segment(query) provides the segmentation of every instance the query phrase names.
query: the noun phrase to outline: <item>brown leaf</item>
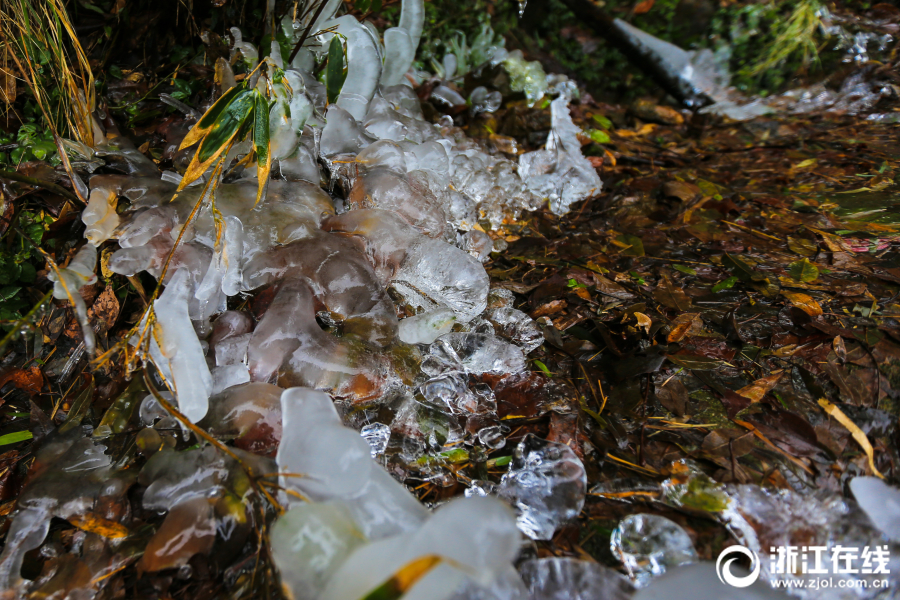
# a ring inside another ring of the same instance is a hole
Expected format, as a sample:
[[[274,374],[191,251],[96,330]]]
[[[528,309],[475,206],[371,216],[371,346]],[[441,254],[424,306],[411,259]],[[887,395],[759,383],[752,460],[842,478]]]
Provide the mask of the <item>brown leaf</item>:
[[[96,299],[88,312],[88,316],[97,334],[102,334],[108,331],[114,325],[119,313],[120,305],[112,286],[106,286],[99,296]]]
[[[784,371],[778,371],[766,377],[757,380],[749,385],[737,390],[737,394],[749,399],[754,403],[761,401],[766,394],[776,385],[784,375]]]
[[[802,310],[807,314],[813,317],[818,316],[823,314],[823,310],[816,300],[811,297],[811,296],[801,293],[782,290],[781,294],[790,301],[792,305]]]
[[[531,313],[531,318],[536,319],[542,316],[550,315],[563,310],[567,307],[567,302],[564,300],[554,300],[539,307]]]
[[[0,389],[8,383],[12,383],[15,387],[21,390],[30,396],[34,396],[40,393],[43,383],[43,377],[40,369],[37,365],[27,369],[23,369],[19,367],[9,369],[0,374]]]
[[[634,14],[644,14],[650,11],[655,4],[655,0],[643,0],[635,6],[633,10]]]
[[[754,449],[755,445],[755,436],[751,433],[743,430],[735,429],[718,429],[709,433],[703,441],[701,447],[702,450],[714,456],[731,457],[733,452],[734,457],[737,458],[746,455]]]
[[[664,274],[663,279],[654,291],[653,296],[655,300],[667,307],[684,312],[688,310],[692,307],[692,301],[686,294],[682,288],[678,287]]]
[[[639,312],[635,312],[634,315],[637,320],[637,328],[643,328],[648,335],[649,335],[652,324],[652,320],[648,316],[644,314]]]
[[[702,320],[699,313],[682,313],[676,318],[670,331],[667,337],[667,341],[671,343],[679,342],[687,336],[699,333],[702,328]]]
[[[683,417],[686,413],[687,406],[689,399],[686,386],[678,379],[673,379],[656,390],[656,396],[660,403],[668,410],[679,417]]]

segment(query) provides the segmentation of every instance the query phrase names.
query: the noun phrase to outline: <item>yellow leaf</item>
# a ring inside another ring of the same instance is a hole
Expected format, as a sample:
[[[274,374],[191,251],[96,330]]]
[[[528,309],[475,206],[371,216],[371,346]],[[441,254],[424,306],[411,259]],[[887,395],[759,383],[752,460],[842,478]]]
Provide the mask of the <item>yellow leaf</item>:
[[[84,513],[86,514],[72,516],[67,519],[74,526],[84,531],[97,534],[108,539],[119,539],[127,537],[129,533],[128,529],[124,526],[116,522],[104,518],[92,513]]]
[[[873,473],[879,478],[884,479],[884,477],[875,466],[874,461],[874,450],[864,432],[836,406],[823,398],[818,400],[818,404],[824,409],[826,413],[833,417],[850,432],[852,436],[863,449],[867,455],[869,465]]]
[[[648,316],[644,314],[639,312],[635,312],[634,315],[636,317],[638,324],[638,328],[643,328],[649,336],[650,328],[652,324],[652,320]]]
[[[811,297],[803,293],[786,291],[782,290],[782,295],[790,301],[792,305],[803,310],[807,315],[815,317],[823,314],[823,310],[816,300]]]
[[[740,389],[735,392],[739,395],[749,399],[754,403],[761,401],[766,394],[777,384],[784,374],[782,370],[765,377],[757,380],[751,384]]]

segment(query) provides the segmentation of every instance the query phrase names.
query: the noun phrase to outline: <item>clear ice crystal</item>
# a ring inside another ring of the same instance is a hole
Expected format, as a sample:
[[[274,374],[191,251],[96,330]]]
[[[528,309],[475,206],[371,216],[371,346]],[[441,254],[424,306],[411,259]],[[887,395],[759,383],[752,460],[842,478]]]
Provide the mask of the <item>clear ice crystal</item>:
[[[580,515],[584,503],[587,481],[584,465],[571,448],[564,444],[544,440],[532,434],[527,434],[515,449],[509,471],[503,476],[497,494],[511,503],[518,511],[517,523],[520,530],[534,540],[549,540],[560,526]]]
[[[387,448],[391,433],[389,426],[383,423],[372,423],[364,426],[360,431],[360,434],[368,443],[371,449],[371,456],[373,459],[383,454]]]
[[[690,537],[684,529],[672,521],[662,516],[641,513],[628,516],[621,521],[611,536],[611,551],[622,563],[637,587],[645,587],[653,577],[658,576],[675,567],[688,563],[697,562],[698,556]]]

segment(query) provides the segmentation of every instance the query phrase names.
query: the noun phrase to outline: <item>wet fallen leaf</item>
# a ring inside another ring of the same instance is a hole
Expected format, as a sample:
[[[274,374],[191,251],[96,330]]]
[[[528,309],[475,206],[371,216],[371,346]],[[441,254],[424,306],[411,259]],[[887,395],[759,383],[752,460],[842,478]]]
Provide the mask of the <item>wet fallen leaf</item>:
[[[816,300],[805,294],[782,290],[782,295],[790,301],[793,306],[799,308],[807,314],[813,317],[818,316],[823,314],[823,310]]]
[[[823,398],[818,400],[818,404],[831,416],[835,418],[838,422],[850,431],[852,436],[863,449],[867,456],[869,465],[874,475],[884,480],[884,476],[879,472],[874,463],[874,450],[864,432],[848,417],[835,405]]]
[[[792,263],[789,267],[789,273],[793,279],[806,283],[814,281],[819,277],[819,270],[817,266],[809,262],[805,257],[803,260]]]
[[[702,320],[699,313],[682,313],[676,318],[672,327],[667,337],[667,341],[671,343],[679,342],[684,338],[689,335],[695,334],[700,332],[702,328]]]
[[[692,302],[682,288],[678,287],[664,274],[662,280],[658,285],[653,294],[654,299],[665,306],[683,312],[689,310],[692,306]]]
[[[768,376],[757,380],[751,384],[740,389],[736,393],[749,399],[753,402],[760,402],[766,394],[776,385],[784,375],[783,370]]]
[[[30,396],[34,396],[40,393],[43,383],[43,378],[39,366],[33,366],[26,369],[19,367],[12,368],[5,371],[0,374],[0,387],[10,383]]]

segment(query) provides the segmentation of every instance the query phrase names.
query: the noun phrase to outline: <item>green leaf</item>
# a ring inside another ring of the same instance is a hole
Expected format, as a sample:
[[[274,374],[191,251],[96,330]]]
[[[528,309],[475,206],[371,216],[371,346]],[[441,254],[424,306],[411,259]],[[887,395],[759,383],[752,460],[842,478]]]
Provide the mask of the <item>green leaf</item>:
[[[18,278],[19,281],[29,284],[34,282],[36,278],[36,272],[35,268],[32,264],[28,263],[23,263],[19,266],[21,267],[21,271]]]
[[[28,431],[19,431],[0,436],[0,446],[13,444],[34,438],[32,432]]]
[[[740,258],[726,253],[722,259],[722,265],[730,269],[741,281],[751,281],[765,279],[761,274],[757,273],[752,267]]]
[[[380,11],[382,7],[382,0],[372,0],[370,7],[371,12],[376,13]]]
[[[603,128],[608,130],[612,128],[612,123],[609,119],[602,115],[594,114],[591,118],[596,122]]]
[[[486,462],[486,466],[489,470],[491,468],[507,466],[512,461],[512,456],[502,456],[495,459],[490,459]]]
[[[262,198],[267,185],[271,168],[271,151],[269,118],[270,108],[267,100],[259,91],[255,89],[254,128],[253,134],[254,148],[257,158],[258,191],[256,201],[257,205]]]
[[[712,292],[716,293],[725,289],[731,289],[739,280],[739,278],[735,276],[732,276],[728,278],[715,284],[712,288]]]
[[[536,359],[532,361],[543,373],[552,378],[552,374],[549,368],[541,361]]]
[[[355,9],[361,12],[366,12],[371,5],[371,0],[356,0],[354,4]]]
[[[197,158],[201,164],[211,160],[225,148],[248,118],[255,105],[256,90],[241,90],[230,104],[224,110],[204,138],[198,151]]]
[[[628,234],[616,236],[616,241],[623,246],[622,247],[621,254],[628,256],[644,256],[645,253],[642,239],[636,236]]]
[[[8,300],[17,294],[21,289],[19,286],[7,285],[0,288],[0,301],[4,301]]]
[[[684,273],[688,275],[695,276],[697,275],[697,271],[688,267],[681,265],[675,264],[671,267],[677,271]]]
[[[328,53],[328,59],[326,69],[326,82],[328,101],[330,103],[334,103],[339,95],[346,76],[344,70],[344,49],[339,37],[335,34],[330,43]]]
[[[595,129],[586,129],[585,133],[594,143],[601,144],[606,144],[612,142],[609,134],[604,131]]]
[[[791,277],[796,280],[806,283],[814,281],[819,277],[819,270],[817,266],[809,262],[805,257],[804,259],[790,264],[788,270]]]
[[[179,150],[183,149],[192,145],[201,139],[215,123],[219,117],[240,92],[244,90],[244,85],[238,85],[231,88],[220,97],[207,111],[190,131],[180,145]]]

